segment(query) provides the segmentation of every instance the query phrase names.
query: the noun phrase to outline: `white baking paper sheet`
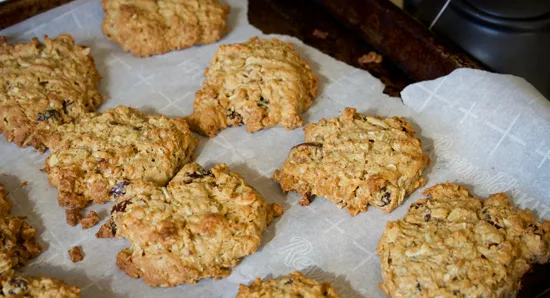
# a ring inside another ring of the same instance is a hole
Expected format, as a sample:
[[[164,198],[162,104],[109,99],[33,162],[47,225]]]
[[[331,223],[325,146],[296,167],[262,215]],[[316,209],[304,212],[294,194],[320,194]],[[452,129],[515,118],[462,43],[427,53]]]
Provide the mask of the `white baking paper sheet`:
[[[299,269],[310,277],[332,283],[343,297],[385,297],[378,287],[381,276],[375,248],[387,221],[402,217],[409,205],[422,196],[418,190],[399,208],[389,215],[371,207],[367,213],[352,217],[322,198],[318,198],[308,207],[299,207],[297,193],[283,194],[270,176],[282,164],[292,146],[302,142],[304,134],[300,128],[292,131],[276,128],[250,134],[242,127],[227,129],[212,139],[201,138],[197,161],[207,166],[223,162],[244,176],[269,201],[285,205],[285,214],[267,229],[261,249],[255,254],[243,259],[228,278],[218,281],[204,280],[194,285],[184,285],[168,289],[147,287],[141,280],[128,277],[115,266],[117,251],[129,245],[125,240],[96,239],[94,235],[99,226],[87,230],[65,224],[64,210],[57,205],[56,190],[48,185],[47,177],[41,170],[45,157],[31,148],[21,149],[0,139],[0,182],[6,185],[15,203],[15,214],[27,216],[37,230],[45,251],[23,271],[29,274],[44,274],[80,286],[84,297],[234,297],[240,283],[248,283],[258,277],[278,277]],[[432,160],[432,166],[427,170],[428,186],[448,180],[465,184],[481,196],[494,192],[504,191],[514,196],[514,201],[523,207],[535,210],[540,217],[550,217],[550,103],[522,79],[472,70],[458,70],[446,77],[409,86],[402,93],[403,100],[382,95],[383,84],[366,72],[337,61],[291,37],[277,36],[296,45],[296,49],[311,63],[313,71],[320,77],[320,92],[313,105],[305,115],[306,123],[339,115],[347,105],[367,114],[383,116],[405,116],[413,123]],[[62,33],[71,33],[78,43],[90,46],[97,66],[102,76],[101,90],[108,98],[101,111],[121,104],[136,107],[147,112],[183,117],[191,112],[194,92],[200,88],[203,70],[220,44],[240,42],[262,33],[247,23],[247,1],[229,0],[231,8],[229,19],[230,33],[217,43],[188,49],[146,59],[138,58],[122,51],[118,46],[104,38],[99,27],[103,17],[99,1],[78,0],[1,31],[0,35],[8,35],[12,42],[21,42],[46,34],[52,37]],[[81,245],[85,254],[84,261],[74,264],[69,260],[67,252],[73,245]],[[108,214],[108,206],[92,206],[104,220]],[[19,187],[23,181],[29,181],[28,187]]]

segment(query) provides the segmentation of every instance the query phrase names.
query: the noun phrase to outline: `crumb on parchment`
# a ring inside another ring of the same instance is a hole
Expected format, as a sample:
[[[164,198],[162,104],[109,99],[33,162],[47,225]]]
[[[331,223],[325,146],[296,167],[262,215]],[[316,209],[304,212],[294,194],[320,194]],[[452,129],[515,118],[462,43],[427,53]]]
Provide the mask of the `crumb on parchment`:
[[[66,216],[66,220],[67,224],[74,227],[74,226],[78,225],[78,224],[82,218],[82,216],[80,213],[80,209],[76,208],[74,209],[66,209],[65,212]]]
[[[100,218],[98,214],[94,211],[90,211],[88,215],[87,216],[80,219],[80,223],[82,227],[82,229],[87,229],[92,227],[96,225],[100,220]]]
[[[82,261],[84,258],[82,251],[79,246],[75,246],[70,250],[68,251],[71,261],[74,263]]]

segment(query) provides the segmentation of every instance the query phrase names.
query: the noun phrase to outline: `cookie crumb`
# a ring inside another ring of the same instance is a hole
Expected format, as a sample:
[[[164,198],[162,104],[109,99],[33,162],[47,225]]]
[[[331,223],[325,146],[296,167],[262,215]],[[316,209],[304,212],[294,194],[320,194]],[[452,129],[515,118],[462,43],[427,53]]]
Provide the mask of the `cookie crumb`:
[[[27,181],[25,181],[20,184],[20,188],[28,186],[29,182]]]
[[[383,56],[373,51],[369,52],[369,53],[364,55],[359,58],[358,59],[358,63],[361,65],[372,63],[376,63],[378,64],[382,62],[383,60]]]
[[[270,207],[270,211],[268,215],[268,219],[267,220],[268,224],[275,218],[280,217],[282,216],[284,212],[284,208],[282,206],[275,203],[273,203],[268,206]]]
[[[82,218],[82,216],[80,213],[80,209],[66,209],[65,212],[66,216],[66,220],[67,224],[74,227],[75,226],[79,223]]]
[[[115,238],[116,230],[116,226],[112,219],[108,219],[106,223],[100,227],[100,228],[96,234],[97,239],[98,238]]]
[[[74,263],[82,261],[84,258],[84,256],[80,247],[76,246],[75,246],[70,250],[68,251],[71,261]]]
[[[321,39],[326,39],[328,36],[329,35],[328,32],[320,31],[322,30],[315,29],[313,32],[313,36],[314,36]]]
[[[99,215],[94,211],[90,211],[88,215],[80,220],[80,223],[82,227],[82,229],[87,229],[92,227],[96,225],[100,220]]]
[[[314,196],[308,193],[304,193],[306,194],[303,194],[301,199],[298,201],[299,205],[304,206],[309,206],[311,201],[313,200]]]

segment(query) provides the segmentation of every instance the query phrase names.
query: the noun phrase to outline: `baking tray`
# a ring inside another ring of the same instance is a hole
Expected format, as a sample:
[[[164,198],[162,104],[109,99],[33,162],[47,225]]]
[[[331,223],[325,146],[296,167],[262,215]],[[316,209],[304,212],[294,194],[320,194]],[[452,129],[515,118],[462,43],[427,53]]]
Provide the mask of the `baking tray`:
[[[0,0],[0,29],[7,27],[20,22],[35,15],[69,2],[73,0],[6,0],[2,1]]]
[[[483,68],[476,61],[447,41],[433,34],[423,26],[389,1],[383,0],[249,0],[248,18],[250,23],[265,33],[287,34],[299,38],[305,43],[347,64],[367,70],[385,84],[385,93],[396,96],[406,86],[414,82],[436,78],[447,74],[460,67]],[[69,2],[72,0],[0,0],[0,28],[4,28],[47,10]],[[550,297],[550,293],[546,291],[550,282],[550,264],[535,266],[532,272],[525,276],[519,297]],[[383,55],[382,63],[359,64],[358,58],[373,51]],[[316,30],[327,35],[324,38],[312,33]]]

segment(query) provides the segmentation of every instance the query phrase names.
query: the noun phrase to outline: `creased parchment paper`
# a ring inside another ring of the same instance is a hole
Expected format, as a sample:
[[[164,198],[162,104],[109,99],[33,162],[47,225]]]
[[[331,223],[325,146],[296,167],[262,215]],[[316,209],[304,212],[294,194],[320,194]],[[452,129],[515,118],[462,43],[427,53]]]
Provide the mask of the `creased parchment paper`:
[[[226,129],[213,139],[201,138],[197,161],[207,166],[223,162],[244,176],[268,201],[283,204],[286,210],[284,216],[273,223],[266,232],[261,250],[243,260],[228,278],[218,281],[204,280],[194,285],[184,285],[168,289],[147,287],[141,280],[128,277],[115,266],[117,251],[129,245],[124,239],[96,239],[94,234],[100,225],[86,231],[78,227],[71,228],[65,222],[64,210],[57,205],[57,191],[49,186],[46,175],[40,171],[45,158],[33,149],[21,149],[0,138],[0,173],[0,182],[6,185],[15,203],[15,214],[27,216],[37,230],[45,251],[23,271],[31,274],[42,274],[61,279],[81,287],[85,297],[234,297],[239,283],[248,283],[257,277],[278,277],[299,269],[310,277],[332,283],[343,297],[385,297],[377,286],[381,279],[379,264],[375,249],[387,221],[402,217],[409,205],[422,196],[418,190],[399,208],[388,215],[374,208],[353,218],[324,199],[319,197],[308,207],[299,207],[297,193],[283,194],[270,176],[282,164],[290,148],[303,140],[303,130],[286,131],[278,127],[250,134],[243,127]],[[427,170],[428,186],[448,180],[466,184],[480,196],[502,191],[509,193],[520,206],[535,210],[540,217],[550,217],[550,114],[550,103],[521,78],[471,70],[458,70],[446,77],[409,86],[402,93],[403,100],[382,95],[383,85],[368,73],[335,60],[293,38],[277,36],[284,40],[293,42],[320,78],[320,94],[305,116],[306,123],[339,115],[348,105],[363,113],[382,116],[405,116],[413,123],[432,160],[432,166]],[[153,113],[161,113],[172,116],[184,116],[191,112],[194,93],[201,85],[203,71],[219,44],[241,42],[262,33],[247,23],[247,1],[232,0],[229,18],[230,33],[216,44],[201,46],[144,59],[134,57],[103,37],[99,26],[103,17],[99,1],[78,0],[4,30],[0,34],[9,36],[12,42],[24,42],[35,36],[56,36],[61,33],[71,33],[78,43],[90,46],[98,68],[102,76],[101,90],[108,98],[101,110],[123,104]],[[74,245],[81,245],[85,254],[85,260],[73,265],[66,252]],[[109,205],[92,207],[103,219],[107,218]],[[28,187],[19,187],[23,181],[29,181]]]

